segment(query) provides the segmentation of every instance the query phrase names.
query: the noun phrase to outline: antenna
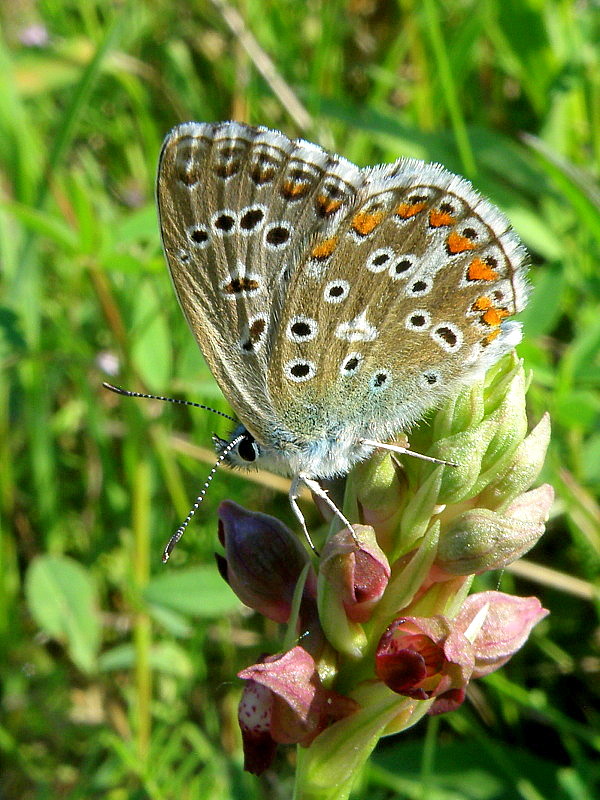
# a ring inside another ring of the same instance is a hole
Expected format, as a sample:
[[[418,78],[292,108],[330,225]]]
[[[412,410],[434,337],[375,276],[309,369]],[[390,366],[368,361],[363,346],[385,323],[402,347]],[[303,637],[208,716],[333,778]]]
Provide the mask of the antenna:
[[[227,456],[244,438],[245,434],[240,434],[226,445],[210,472],[200,492],[187,516],[176,532],[172,535],[164,549],[162,559],[163,564],[167,562],[174,548],[183,535],[188,525],[204,498],[206,494],[208,487],[220,465]]]
[[[193,516],[203,500],[216,471],[227,456],[244,438],[244,433],[237,436],[224,447],[218,459],[212,468],[202,488],[186,518],[169,540],[163,552],[162,563],[167,562],[174,548],[183,535]],[[232,416],[205,405],[190,401],[127,390],[104,381],[103,387],[122,396],[157,400],[206,410],[223,417],[237,424],[237,420]]]
[[[103,381],[102,385],[107,389],[115,393],[123,396],[157,400],[182,405],[189,406],[209,411],[225,418],[237,424],[237,420],[233,417],[225,413],[205,405],[191,401],[156,395],[137,392],[124,389]]]

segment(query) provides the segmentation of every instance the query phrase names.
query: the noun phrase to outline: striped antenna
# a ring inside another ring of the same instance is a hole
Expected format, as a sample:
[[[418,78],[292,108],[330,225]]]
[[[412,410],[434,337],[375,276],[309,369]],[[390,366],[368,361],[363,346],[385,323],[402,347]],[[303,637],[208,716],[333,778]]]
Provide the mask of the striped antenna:
[[[204,498],[210,483],[219,466],[231,451],[244,439],[245,433],[237,436],[226,445],[218,459],[212,468],[200,492],[186,518],[174,534],[170,538],[163,552],[162,560],[163,564],[167,562],[174,548],[183,535],[188,525]]]
[[[160,396],[132,391],[121,388],[104,381],[102,385],[107,389],[115,393],[123,396],[157,400],[182,405],[189,406],[209,411],[220,416],[224,417],[232,422],[237,423],[235,418],[225,413],[208,406],[191,401],[178,399],[164,396]]]

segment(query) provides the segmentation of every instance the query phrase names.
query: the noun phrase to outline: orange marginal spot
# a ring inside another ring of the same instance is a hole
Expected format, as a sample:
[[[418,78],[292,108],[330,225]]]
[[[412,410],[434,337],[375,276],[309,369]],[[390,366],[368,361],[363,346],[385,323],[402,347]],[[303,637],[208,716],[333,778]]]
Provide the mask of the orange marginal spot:
[[[336,247],[338,242],[338,237],[334,236],[321,242],[314,247],[310,254],[312,259],[323,260],[327,258],[332,254]]]
[[[432,210],[429,215],[429,223],[430,227],[441,227],[453,225],[455,222],[455,218],[451,214],[446,211]]]
[[[326,195],[321,195],[317,197],[316,202],[320,213],[325,216],[329,216],[340,208],[342,204],[342,200],[329,197]]]
[[[298,198],[307,193],[310,188],[310,184],[305,181],[303,182],[287,181],[282,184],[282,193],[285,197],[292,198]]]
[[[496,328],[496,329],[492,331],[485,337],[480,341],[484,347],[490,344],[500,333],[500,328]]]
[[[412,217],[424,210],[427,206],[426,202],[419,202],[415,203],[401,203],[395,210],[395,214],[403,219],[407,219]]]
[[[472,308],[473,311],[485,311],[491,308],[492,304],[490,298],[483,296],[481,296],[473,303]]]
[[[382,221],[384,217],[383,211],[370,212],[364,211],[356,214],[352,220],[352,227],[360,236],[366,236],[372,232]]]
[[[489,308],[482,316],[481,321],[492,327],[500,326],[501,320],[510,315],[508,310],[504,308]]]
[[[477,257],[469,264],[467,275],[468,280],[474,281],[479,280],[492,281],[498,278],[499,276],[498,272],[493,269],[481,259]]]
[[[477,245],[470,239],[455,232],[451,232],[448,236],[446,241],[447,249],[450,254],[458,254],[470,250],[476,249]]]

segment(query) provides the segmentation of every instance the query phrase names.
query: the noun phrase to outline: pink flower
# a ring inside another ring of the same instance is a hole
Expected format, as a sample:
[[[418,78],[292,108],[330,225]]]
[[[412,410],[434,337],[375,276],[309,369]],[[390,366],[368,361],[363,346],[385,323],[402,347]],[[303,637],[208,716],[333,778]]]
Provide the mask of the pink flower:
[[[430,618],[408,617],[395,620],[380,639],[375,656],[375,667],[378,677],[390,688],[399,694],[421,700],[437,697],[450,692],[445,700],[446,706],[454,698],[447,709],[458,707],[464,698],[464,690],[473,672],[474,658],[470,642],[446,617],[439,615]]]
[[[241,671],[237,676],[247,681],[239,706],[238,719],[242,733],[246,770],[259,775],[269,766],[274,756],[277,744],[298,744],[309,746],[316,736],[331,723],[356,711],[359,705],[352,700],[327,689],[322,685],[313,657],[299,645],[292,649],[280,655],[266,657],[263,661]]]
[[[354,525],[354,537],[346,527],[329,539],[321,555],[320,578],[322,582],[327,584],[329,604],[333,601],[332,594],[336,592],[338,602],[342,605],[345,613],[352,622],[366,622],[383,594],[390,578],[390,567],[386,556],[378,545],[374,530],[370,526]],[[322,608],[323,613],[327,613],[327,608]]]
[[[548,613],[535,597],[519,598],[496,592],[484,592],[468,597],[456,618],[451,620],[441,615],[428,618],[418,617],[407,617],[396,619],[381,637],[375,656],[375,667],[378,677],[395,692],[416,699],[436,699],[429,713],[442,713],[454,709],[463,702],[469,679],[483,676],[499,668],[524,644],[532,628]]]

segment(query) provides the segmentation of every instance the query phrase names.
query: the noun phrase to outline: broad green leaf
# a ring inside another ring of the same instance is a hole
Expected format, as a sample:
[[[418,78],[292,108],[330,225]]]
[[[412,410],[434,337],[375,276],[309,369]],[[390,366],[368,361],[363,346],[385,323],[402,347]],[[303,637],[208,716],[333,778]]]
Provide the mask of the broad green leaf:
[[[144,591],[145,598],[149,603],[168,607],[182,613],[204,617],[219,617],[239,610],[240,602],[213,566],[199,566],[193,568],[166,572],[152,579]]]
[[[83,671],[90,672],[95,670],[101,632],[95,584],[89,573],[77,562],[65,556],[43,555],[37,557],[30,565],[26,578],[26,597],[31,614],[42,630],[65,645],[73,662]]]
[[[188,678],[192,675],[193,668],[190,659],[184,649],[172,642],[163,642],[151,646],[149,653],[149,664],[153,670],[179,677]],[[98,668],[104,672],[133,669],[136,664],[136,651],[133,644],[123,644],[112,648],[101,655],[98,660]]]

